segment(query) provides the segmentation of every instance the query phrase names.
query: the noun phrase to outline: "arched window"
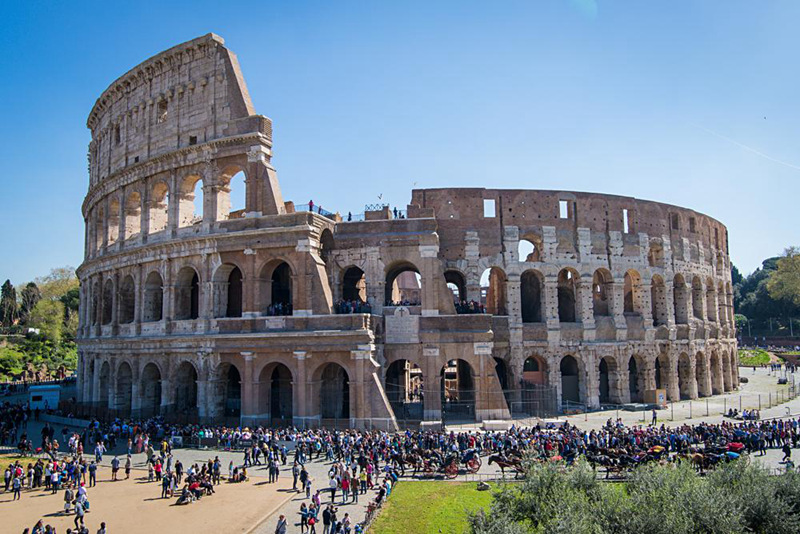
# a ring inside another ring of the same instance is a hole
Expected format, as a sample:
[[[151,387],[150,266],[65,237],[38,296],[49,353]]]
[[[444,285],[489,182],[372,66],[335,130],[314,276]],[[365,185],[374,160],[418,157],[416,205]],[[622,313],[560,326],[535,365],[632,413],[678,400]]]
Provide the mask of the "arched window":
[[[228,287],[227,296],[226,317],[241,317],[243,304],[242,300],[243,296],[242,278],[242,274],[239,268],[235,267],[228,276]]]
[[[400,262],[387,269],[386,273],[385,296],[385,306],[400,305],[414,306],[421,304],[422,294],[422,279],[416,266],[408,262]]]
[[[217,194],[217,212],[216,217],[218,221],[243,218],[246,210],[246,180],[245,173],[235,168],[231,168],[222,174]]]
[[[580,378],[578,364],[575,358],[569,355],[561,359],[560,366],[562,392],[562,405],[568,405],[571,403],[581,403]]]
[[[111,280],[107,280],[103,285],[102,315],[102,324],[105,325],[111,324],[112,320],[113,302],[113,294],[114,288]]]
[[[695,276],[692,281],[692,308],[694,317],[701,320],[704,318],[703,301],[703,285],[701,279],[697,276]]]
[[[611,311],[609,301],[609,296],[612,290],[613,281],[610,272],[598,268],[593,275],[592,293],[593,307],[593,313],[595,317],[606,316],[611,316]]]
[[[292,288],[292,272],[290,266],[285,262],[279,261],[277,262],[270,262],[263,267],[260,274],[261,286],[260,294],[262,314],[270,316],[275,316],[292,315],[293,311]]]
[[[124,239],[127,240],[137,237],[141,231],[141,195],[136,191],[132,191],[126,196],[125,209],[125,232]]]
[[[121,281],[118,297],[119,304],[118,315],[120,324],[128,324],[133,322],[135,317],[136,300],[135,295],[135,284],[132,276],[128,275]]]
[[[143,310],[142,322],[154,322],[162,320],[163,306],[163,283],[162,278],[158,272],[153,271],[149,273],[146,279],[144,291]]]
[[[542,322],[542,280],[539,273],[529,269],[522,274],[520,287],[521,293],[521,303],[522,319],[523,323],[535,323]]]
[[[184,178],[180,187],[178,228],[188,227],[201,222],[203,218],[203,185],[203,181],[201,177],[196,175],[191,175]]]
[[[168,222],[169,192],[168,186],[163,182],[158,182],[153,185],[151,193],[149,213],[149,233],[152,234],[163,231],[167,228]]]
[[[115,198],[109,204],[108,231],[108,235],[107,240],[109,246],[117,242],[119,236],[120,214],[120,205],[119,200]]]
[[[176,278],[175,299],[175,320],[191,320],[199,318],[199,301],[200,291],[199,276],[193,267],[182,267]]]
[[[505,272],[498,267],[492,267],[484,271],[480,279],[481,293],[481,304],[485,307],[486,313],[503,316],[507,315],[507,278]]]
[[[658,275],[654,275],[651,281],[651,303],[653,322],[653,326],[657,327],[667,324],[668,313],[667,312],[667,299],[665,283],[662,277]]]
[[[242,283],[242,274],[240,270],[236,265],[230,264],[224,264],[217,269],[214,277],[215,293],[215,317],[242,317],[243,290]]]
[[[557,283],[558,306],[559,322],[572,323],[576,322],[577,317],[576,282],[577,275],[572,270],[564,269],[559,272]]]
[[[518,246],[518,257],[520,262],[541,262],[541,243],[537,246],[533,239],[520,239]]]
[[[103,238],[105,230],[105,213],[101,206],[95,210],[94,225],[94,235],[95,239],[94,246],[94,251],[97,252],[102,248],[103,244]]]
[[[464,276],[458,271],[452,270],[447,270],[444,274],[446,284],[452,295],[453,301],[457,304],[467,301],[466,284]]]
[[[640,294],[641,284],[639,275],[635,270],[630,270],[625,273],[624,280],[624,312],[630,314],[637,313],[641,313],[641,303]]]

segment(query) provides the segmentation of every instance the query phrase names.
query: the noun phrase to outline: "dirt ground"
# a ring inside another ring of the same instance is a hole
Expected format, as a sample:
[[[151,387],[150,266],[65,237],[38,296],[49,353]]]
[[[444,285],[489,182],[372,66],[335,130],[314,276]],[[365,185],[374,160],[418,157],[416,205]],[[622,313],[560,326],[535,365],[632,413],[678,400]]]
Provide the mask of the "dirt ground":
[[[267,484],[264,478],[251,478],[248,482],[235,484],[223,483],[215,488],[216,493],[192,504],[181,506],[174,505],[176,498],[160,499],[161,488],[159,483],[146,481],[146,474],[139,470],[132,471],[131,480],[112,482],[110,468],[101,468],[98,472],[98,485],[88,490],[91,511],[85,517],[85,523],[92,534],[99,528],[101,521],[105,521],[109,532],[116,533],[170,532],[215,533],[248,533],[276,510],[293,495],[286,491],[291,488],[291,478],[285,477],[277,484]],[[23,491],[21,500],[13,502],[11,492],[0,493],[0,531],[12,534],[22,533],[25,528],[32,528],[38,519],[55,527],[59,533],[65,533],[67,528],[74,527],[74,512],[63,516],[63,491],[54,495],[47,491]],[[0,458],[0,464],[4,467],[10,462],[7,458]]]

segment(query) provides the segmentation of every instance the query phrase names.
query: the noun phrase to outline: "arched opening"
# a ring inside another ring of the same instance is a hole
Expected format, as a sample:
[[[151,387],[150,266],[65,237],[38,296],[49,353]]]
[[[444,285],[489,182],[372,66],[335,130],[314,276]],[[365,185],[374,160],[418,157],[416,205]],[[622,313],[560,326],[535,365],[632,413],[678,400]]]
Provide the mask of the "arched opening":
[[[101,366],[99,374],[99,380],[97,396],[95,400],[98,407],[109,407],[110,376],[110,365],[106,360]]]
[[[703,294],[704,294],[702,282],[699,277],[695,276],[692,281],[692,309],[694,318],[702,320],[704,318],[703,313]]]
[[[127,196],[125,204],[125,232],[124,239],[127,240],[137,238],[141,231],[141,211],[142,207],[141,197],[138,191],[131,191]]]
[[[223,363],[220,367],[218,377],[218,397],[221,403],[221,412],[224,417],[229,418],[239,418],[241,414],[241,376],[236,366],[229,363]]]
[[[697,388],[697,392],[700,397],[705,397],[711,395],[710,383],[709,376],[708,361],[706,357],[702,352],[698,352],[695,357],[695,367]]]
[[[95,283],[92,290],[91,300],[90,315],[91,315],[90,319],[92,326],[97,326],[99,318],[98,313],[101,304],[101,293],[100,284]]]
[[[505,272],[498,267],[492,267],[483,272],[480,279],[481,293],[481,302],[486,312],[490,314],[503,316],[507,315],[507,301],[506,294],[507,278]]]
[[[627,368],[628,374],[628,385],[631,402],[642,402],[644,391],[646,387],[645,378],[645,363],[635,355],[630,357]]]
[[[118,319],[120,324],[129,324],[133,322],[135,318],[135,284],[132,276],[129,275],[124,277],[120,284],[120,287],[118,295],[119,306],[118,313]]]
[[[637,271],[630,270],[625,273],[624,280],[624,313],[633,314],[637,314],[641,313],[641,300],[640,296],[641,282],[640,276]]]
[[[574,357],[569,355],[561,359],[560,368],[562,392],[562,407],[569,408],[570,404],[581,404],[580,381],[578,363]]]
[[[149,233],[152,234],[163,231],[167,228],[168,222],[169,192],[167,185],[163,182],[159,182],[153,185],[151,193],[149,213]]]
[[[545,370],[545,365],[543,360],[537,356],[529,356],[523,363],[522,381],[532,384],[537,384],[542,385],[546,383]]]
[[[613,280],[611,274],[607,270],[599,269],[594,272],[592,287],[593,314],[595,317],[608,316],[612,315],[609,303],[609,296],[612,292]]]
[[[333,234],[330,230],[326,228],[321,232],[320,239],[320,256],[323,261],[327,264],[331,258],[332,255],[335,248],[335,243],[334,239]]]
[[[105,226],[105,211],[101,208],[95,209],[94,226],[94,251],[97,252],[102,248],[104,240]]]
[[[149,273],[146,279],[144,291],[142,322],[154,322],[162,320],[163,296],[163,280],[158,272],[153,271]]]
[[[363,303],[367,301],[365,274],[363,270],[355,266],[350,266],[344,273],[342,280],[342,298],[346,301],[355,301]]]
[[[659,242],[656,243],[651,241],[649,250],[648,255],[648,263],[650,267],[664,267],[665,262],[663,244]]]
[[[616,362],[611,358],[602,358],[599,364],[599,399],[601,404],[606,404],[611,403],[612,392],[616,389],[612,389],[612,384],[615,385],[617,377]]]
[[[540,252],[541,246],[537,246],[535,242],[529,239],[520,239],[518,246],[518,257],[520,262],[541,262],[541,256]]]
[[[264,300],[267,304],[266,315],[273,316],[277,316],[292,315],[293,304],[292,299],[292,270],[286,262],[282,262],[275,267],[270,276],[269,291],[269,298]]]
[[[505,360],[496,357],[494,358],[495,364],[495,373],[498,379],[503,395],[506,406],[510,408],[512,404],[511,380],[509,374],[508,366]]]
[[[443,420],[447,422],[458,421],[475,421],[475,391],[474,380],[471,366],[465,360],[457,359],[448,362],[441,370],[441,396]]]
[[[681,399],[692,399],[696,385],[695,377],[691,366],[691,362],[689,357],[686,353],[682,353],[679,358],[678,365],[679,390]]]
[[[666,287],[663,278],[658,275],[654,275],[651,281],[651,308],[653,320],[653,326],[656,327],[666,325],[668,320]]]
[[[576,322],[577,315],[577,302],[576,298],[577,292],[577,274],[568,269],[563,269],[558,273],[557,287],[559,321],[563,323],[572,323]]]
[[[107,241],[108,245],[112,245],[116,243],[119,237],[120,215],[120,204],[117,198],[110,200],[108,214],[108,230]]]
[[[181,268],[176,278],[175,297],[175,320],[192,320],[199,318],[199,301],[200,289],[199,276],[194,268],[188,266]]]
[[[101,324],[106,325],[111,324],[112,320],[113,304],[113,284],[110,280],[106,280],[103,286],[102,313],[102,319]]]
[[[533,270],[529,270],[524,272],[521,276],[520,291],[521,289],[521,303],[522,319],[523,323],[537,323],[542,322],[542,279],[539,273]]]
[[[327,363],[321,373],[321,384],[320,407],[321,415],[323,419],[350,419],[350,386],[348,372],[341,366],[334,363]]]
[[[202,178],[196,175],[190,175],[183,179],[180,186],[178,228],[190,227],[203,221],[203,188],[204,184]]]
[[[151,417],[160,414],[161,398],[162,393],[161,388],[161,372],[156,364],[151,362],[146,365],[142,371],[140,396],[141,394],[141,417]]]
[[[242,317],[242,300],[243,296],[242,277],[242,273],[238,267],[234,267],[228,276],[227,285],[227,300],[225,317]]]
[[[733,378],[732,373],[731,360],[727,353],[723,351],[722,356],[723,378],[723,385],[724,391],[731,391],[733,388]]]
[[[718,352],[715,351],[710,354],[711,372],[711,378],[712,394],[716,395],[724,392],[724,384],[721,359]]]
[[[424,380],[421,368],[417,365],[404,359],[393,361],[387,368],[385,382],[385,391],[397,419],[421,420],[423,416],[424,390]]]
[[[466,282],[464,276],[459,271],[451,270],[447,270],[444,274],[446,284],[451,293],[456,309],[458,313],[464,313],[460,307],[467,304]]]
[[[415,265],[407,262],[401,262],[394,265],[386,271],[385,298],[385,306],[416,306],[421,304],[421,289],[422,279],[418,269]]]
[[[218,221],[244,218],[246,209],[246,177],[244,172],[240,171],[236,168],[231,168],[221,176],[217,194],[217,212],[216,216]]]
[[[197,415],[197,387],[198,375],[194,366],[189,362],[183,361],[175,372],[175,379],[173,384],[175,397],[175,410],[178,414],[192,416]]]
[[[131,411],[132,399],[132,392],[133,376],[131,367],[127,362],[123,362],[119,367],[117,371],[116,398],[116,410],[119,415],[129,415]]]
[[[270,389],[270,423],[273,425],[291,425],[293,418],[293,385],[291,372],[287,366],[279,363],[275,365],[270,375],[269,381]]]
[[[711,322],[717,322],[717,316],[716,295],[714,281],[709,277],[706,282],[706,315],[707,319]]]
[[[673,299],[675,320],[676,324],[688,324],[688,317],[687,313],[689,294],[686,282],[681,274],[676,274],[673,281]]]

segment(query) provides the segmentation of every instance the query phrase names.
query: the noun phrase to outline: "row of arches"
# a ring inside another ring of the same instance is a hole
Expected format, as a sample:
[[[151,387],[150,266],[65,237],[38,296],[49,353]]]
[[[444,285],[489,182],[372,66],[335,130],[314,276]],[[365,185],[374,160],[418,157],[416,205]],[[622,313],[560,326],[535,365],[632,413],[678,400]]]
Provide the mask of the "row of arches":
[[[97,252],[104,246],[111,246],[118,242],[136,239],[146,230],[147,235],[160,233],[170,227],[177,229],[190,227],[203,221],[221,221],[243,217],[246,206],[246,176],[244,170],[237,166],[228,166],[209,184],[202,173],[191,173],[181,178],[177,183],[174,195],[167,179],[156,180],[145,190],[131,189],[111,197],[104,203],[99,203],[87,217],[88,239],[90,252]],[[171,206],[171,201],[175,202],[176,206]]]
[[[120,280],[115,299],[114,280],[106,279],[101,286],[98,281],[92,288],[90,317],[92,325],[109,325],[114,319],[114,302],[117,307],[116,323],[123,324],[133,323],[137,316],[137,309],[141,306],[141,322],[160,322],[164,316],[164,300],[165,286],[164,279],[158,271],[150,271],[145,277],[141,291],[137,291],[135,280],[132,275],[126,275]],[[244,290],[242,269],[233,264],[222,264],[213,274],[211,284],[211,317],[239,317],[243,316]],[[277,308],[290,310],[292,302],[292,270],[288,263],[283,261],[274,261],[263,265],[258,281],[261,298],[262,314],[273,315]],[[173,319],[178,320],[191,320],[200,318],[203,304],[208,295],[197,269],[192,266],[184,266],[178,271],[173,288]]]

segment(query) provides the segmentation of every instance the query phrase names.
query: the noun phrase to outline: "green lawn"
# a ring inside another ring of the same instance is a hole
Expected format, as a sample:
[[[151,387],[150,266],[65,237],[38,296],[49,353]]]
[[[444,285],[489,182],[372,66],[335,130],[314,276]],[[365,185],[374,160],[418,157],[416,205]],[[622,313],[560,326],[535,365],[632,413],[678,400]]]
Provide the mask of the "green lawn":
[[[766,350],[760,349],[749,350],[739,349],[740,365],[745,366],[768,364],[770,363],[770,357]]]
[[[477,491],[475,482],[464,483],[458,482],[434,481],[427,482],[415,481],[402,481],[394,491],[370,530],[370,534],[423,534],[427,533],[460,534],[468,532],[467,512],[489,507],[492,497],[492,491]]]

